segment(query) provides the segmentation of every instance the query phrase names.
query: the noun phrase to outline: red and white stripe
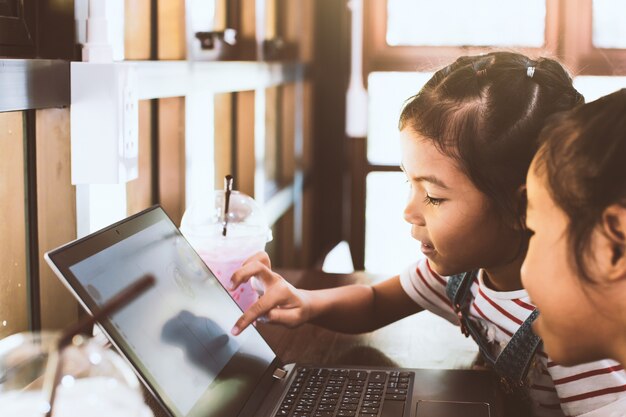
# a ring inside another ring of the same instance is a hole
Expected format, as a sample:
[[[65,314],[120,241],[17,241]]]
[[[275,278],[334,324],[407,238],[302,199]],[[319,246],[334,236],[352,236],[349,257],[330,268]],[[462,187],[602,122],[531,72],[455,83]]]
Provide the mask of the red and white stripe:
[[[626,371],[615,361],[605,360],[572,367],[563,367],[551,361],[543,351],[539,351],[529,375],[530,383],[530,394],[533,401],[533,414],[539,416],[584,416],[600,415],[604,412],[612,412],[618,402],[626,401]],[[525,290],[502,292],[492,290],[484,284],[481,271],[478,278],[472,283],[471,291],[474,298],[470,306],[470,315],[478,319],[488,340],[494,341],[494,346],[503,347],[534,309]],[[445,292],[447,277],[440,276],[431,269],[427,259],[423,258],[402,273],[400,279],[403,289],[420,306],[458,325],[458,319]]]

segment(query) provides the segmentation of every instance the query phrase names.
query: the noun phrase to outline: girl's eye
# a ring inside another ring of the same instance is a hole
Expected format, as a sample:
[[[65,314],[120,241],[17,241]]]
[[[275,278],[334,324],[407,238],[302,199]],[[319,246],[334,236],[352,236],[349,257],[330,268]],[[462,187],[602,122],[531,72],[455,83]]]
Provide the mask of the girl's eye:
[[[428,205],[439,206],[444,200],[445,199],[438,198],[434,198],[428,195],[427,194],[424,201],[426,205]]]

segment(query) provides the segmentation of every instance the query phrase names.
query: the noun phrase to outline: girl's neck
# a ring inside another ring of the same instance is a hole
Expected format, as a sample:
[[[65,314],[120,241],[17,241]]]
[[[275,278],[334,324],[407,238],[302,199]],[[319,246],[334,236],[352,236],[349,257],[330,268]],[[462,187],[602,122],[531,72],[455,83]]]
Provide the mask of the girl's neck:
[[[612,344],[614,347],[612,357],[619,362],[622,366],[626,368],[626,304],[624,304],[622,296],[626,295],[626,282],[623,282],[621,286],[611,290],[614,292],[612,302],[606,304],[612,307],[612,313],[617,321],[618,325],[614,335]]]
[[[626,344],[622,343],[617,354],[615,359],[625,368],[626,368]]]
[[[502,292],[519,290],[523,288],[521,281],[520,269],[524,260],[524,254],[522,254],[508,264],[495,266],[496,267],[483,268],[483,280],[486,285],[493,290]]]

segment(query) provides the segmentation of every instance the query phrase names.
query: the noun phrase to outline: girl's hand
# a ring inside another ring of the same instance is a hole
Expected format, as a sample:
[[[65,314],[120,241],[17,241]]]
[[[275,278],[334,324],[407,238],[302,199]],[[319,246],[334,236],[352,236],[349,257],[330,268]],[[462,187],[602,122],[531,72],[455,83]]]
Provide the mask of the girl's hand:
[[[279,275],[272,271],[269,256],[264,252],[259,252],[245,261],[240,269],[235,272],[231,278],[232,284],[231,290],[235,290],[238,286],[254,277],[260,280],[264,287],[264,295],[260,297],[258,301],[248,308],[235,324],[231,331],[232,335],[237,335],[257,319],[261,319],[267,322],[280,324],[290,327],[295,327],[308,321],[311,317],[311,307],[307,291],[296,288]]]

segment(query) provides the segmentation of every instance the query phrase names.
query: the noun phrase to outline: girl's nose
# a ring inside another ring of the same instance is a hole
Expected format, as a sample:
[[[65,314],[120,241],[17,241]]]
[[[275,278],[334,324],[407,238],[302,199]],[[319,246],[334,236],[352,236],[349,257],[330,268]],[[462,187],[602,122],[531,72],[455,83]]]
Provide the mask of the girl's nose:
[[[422,214],[413,200],[415,199],[410,199],[405,208],[403,214],[405,221],[412,225],[421,226],[425,226],[425,220]]]

